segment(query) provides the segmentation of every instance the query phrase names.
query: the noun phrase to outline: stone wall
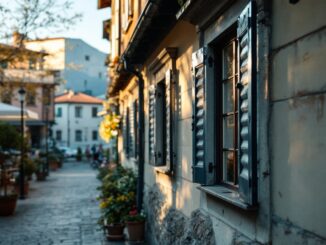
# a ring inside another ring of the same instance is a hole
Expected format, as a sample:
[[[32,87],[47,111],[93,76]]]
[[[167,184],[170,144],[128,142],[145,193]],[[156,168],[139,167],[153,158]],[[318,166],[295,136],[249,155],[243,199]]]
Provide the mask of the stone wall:
[[[145,199],[147,217],[147,240],[152,244],[168,245],[173,244],[192,245],[196,244],[207,245],[215,245],[215,237],[212,222],[209,216],[208,216],[198,209],[192,212],[190,218],[186,216],[181,212],[173,207],[169,207],[165,201],[165,197],[161,193],[157,185],[155,185],[147,191]]]

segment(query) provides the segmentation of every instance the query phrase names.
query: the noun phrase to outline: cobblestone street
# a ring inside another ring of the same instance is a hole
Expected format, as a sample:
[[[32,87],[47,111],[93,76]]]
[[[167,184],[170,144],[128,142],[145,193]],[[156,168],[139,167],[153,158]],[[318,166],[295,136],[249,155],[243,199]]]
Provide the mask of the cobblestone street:
[[[19,200],[15,215],[8,217],[0,217],[0,245],[37,245],[55,244],[88,245],[107,244],[103,239],[103,233],[97,224],[99,213],[98,203],[96,199],[97,193],[96,188],[99,183],[96,178],[96,171],[91,169],[88,163],[66,162],[62,168],[55,172],[51,172],[49,178],[44,182],[37,182],[33,180],[30,185],[30,190],[29,197],[25,200]]]

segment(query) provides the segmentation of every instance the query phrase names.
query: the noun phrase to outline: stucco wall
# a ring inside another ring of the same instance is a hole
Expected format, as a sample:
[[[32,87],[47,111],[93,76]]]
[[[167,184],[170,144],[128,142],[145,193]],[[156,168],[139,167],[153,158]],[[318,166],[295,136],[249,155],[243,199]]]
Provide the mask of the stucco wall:
[[[62,141],[57,143],[58,145],[67,146],[68,140],[68,123],[70,128],[70,148],[77,149],[77,147],[81,147],[84,151],[87,145],[91,146],[94,144],[105,144],[98,134],[98,140],[92,140],[92,131],[98,132],[98,127],[102,119],[101,117],[92,117],[92,108],[97,107],[100,112],[102,109],[102,105],[96,104],[64,104],[55,104],[55,110],[56,112],[58,107],[62,108],[62,117],[55,117],[55,121],[56,123],[53,127],[53,136],[55,139],[57,130],[61,130],[62,134]],[[76,118],[75,116],[75,106],[82,106],[82,118]],[[82,142],[76,142],[75,140],[75,130],[82,130]]]
[[[322,0],[300,1],[294,5],[290,5],[287,1],[275,0],[273,4],[272,39],[272,72],[271,95],[272,104],[271,117],[271,132],[272,190],[273,212],[273,239],[276,243],[283,244],[305,243],[318,244],[326,244],[326,193],[324,189],[324,181],[326,173],[325,163],[326,127],[326,83],[325,79],[326,73],[325,67],[326,57],[326,31],[325,27],[326,21],[325,16],[326,2]]]

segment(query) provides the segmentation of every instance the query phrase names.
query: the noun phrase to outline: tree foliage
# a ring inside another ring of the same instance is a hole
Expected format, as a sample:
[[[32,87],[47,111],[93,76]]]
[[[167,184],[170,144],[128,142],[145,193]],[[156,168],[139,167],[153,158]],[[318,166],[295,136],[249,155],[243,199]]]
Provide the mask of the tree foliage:
[[[15,127],[6,123],[2,122],[0,122],[0,148],[3,149],[18,149],[20,145],[20,135],[17,131]]]
[[[25,40],[30,39],[35,39],[40,37],[44,37],[47,33],[53,33],[71,28],[82,17],[80,13],[76,13],[72,11],[73,4],[73,0],[1,0],[0,5],[0,41],[9,44],[15,37],[15,45],[17,48],[21,48]],[[9,56],[15,56],[17,49],[13,49]],[[0,61],[4,58],[2,57]],[[8,57],[6,57],[7,61]]]

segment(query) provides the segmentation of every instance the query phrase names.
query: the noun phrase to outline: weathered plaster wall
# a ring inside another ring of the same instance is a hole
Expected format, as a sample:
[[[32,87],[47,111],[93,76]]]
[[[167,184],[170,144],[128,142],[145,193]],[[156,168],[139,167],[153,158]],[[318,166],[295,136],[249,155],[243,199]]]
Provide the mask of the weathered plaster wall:
[[[274,0],[273,5],[272,53],[271,114],[271,128],[270,135],[271,143],[273,226],[273,239],[276,244],[326,244],[326,238],[326,193],[324,189],[324,181],[326,173],[325,162],[326,155],[325,151],[326,139],[326,83],[325,79],[326,73],[325,67],[326,57],[326,21],[325,16],[326,2],[322,0],[300,1],[294,5],[289,4],[288,1]]]

